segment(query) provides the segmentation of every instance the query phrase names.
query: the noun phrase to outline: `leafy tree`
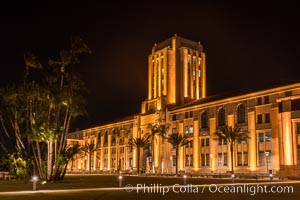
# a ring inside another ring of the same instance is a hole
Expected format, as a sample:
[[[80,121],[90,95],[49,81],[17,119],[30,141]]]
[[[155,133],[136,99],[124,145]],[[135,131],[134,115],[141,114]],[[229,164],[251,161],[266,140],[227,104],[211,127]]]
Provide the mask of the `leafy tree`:
[[[219,130],[215,132],[215,135],[219,138],[226,141],[227,143],[230,147],[231,168],[232,175],[233,173],[234,175],[234,162],[233,157],[234,145],[238,142],[244,141],[249,138],[249,134],[247,131],[243,131],[239,126],[235,125],[234,127],[226,125],[224,126],[222,126]]]
[[[133,138],[129,139],[128,144],[130,146],[137,149],[137,172],[139,175],[140,165],[140,151],[143,147],[144,148],[148,146],[148,137],[146,136],[142,137]]]
[[[60,179],[65,165],[65,157],[67,137],[72,120],[78,116],[86,114],[84,93],[86,92],[84,85],[79,76],[74,71],[74,65],[79,62],[79,55],[91,52],[85,43],[78,37],[71,37],[70,48],[66,50],[61,50],[60,55],[58,60],[51,60],[45,65],[41,64],[36,56],[31,53],[24,54],[25,68],[23,83],[5,87],[0,89],[0,126],[3,133],[0,137],[0,147],[8,153],[17,152],[21,153],[25,160],[32,158],[34,162],[34,166],[33,170],[36,170],[40,178],[54,181]],[[29,76],[32,70],[40,73],[35,73],[36,76]]]
[[[181,147],[189,143],[190,142],[187,137],[187,136],[180,133],[175,132],[173,133],[167,137],[167,141],[173,146],[174,149],[175,147],[176,157],[175,155],[176,169],[176,175],[178,175],[178,156],[180,147]]]

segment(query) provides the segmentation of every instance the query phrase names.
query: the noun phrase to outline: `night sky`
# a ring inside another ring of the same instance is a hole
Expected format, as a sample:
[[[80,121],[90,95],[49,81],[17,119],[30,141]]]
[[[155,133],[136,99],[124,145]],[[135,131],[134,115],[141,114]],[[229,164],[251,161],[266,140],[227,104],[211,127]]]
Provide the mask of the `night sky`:
[[[258,84],[265,84],[269,81],[278,80],[287,80],[300,81],[300,38],[299,17],[300,13],[297,6],[287,1],[242,1],[242,3],[211,3],[207,0],[194,3],[186,0],[180,3],[161,1],[148,1],[144,3],[112,3],[96,1],[83,1],[68,3],[43,2],[35,3],[30,1],[7,3],[1,3],[0,14],[0,62],[0,86],[17,81],[22,81],[22,74],[24,69],[23,54],[28,51],[35,53],[44,64],[49,59],[57,58],[59,50],[67,47],[71,35],[80,35],[94,53],[90,55],[85,55],[80,58],[81,62],[77,67],[89,90],[87,111],[90,115],[77,120],[72,129],[78,128],[83,129],[108,121],[140,112],[141,101],[147,98],[147,60],[153,45],[171,37],[176,33],[182,37],[201,42],[207,55],[207,75],[208,95],[243,88],[250,88]]]

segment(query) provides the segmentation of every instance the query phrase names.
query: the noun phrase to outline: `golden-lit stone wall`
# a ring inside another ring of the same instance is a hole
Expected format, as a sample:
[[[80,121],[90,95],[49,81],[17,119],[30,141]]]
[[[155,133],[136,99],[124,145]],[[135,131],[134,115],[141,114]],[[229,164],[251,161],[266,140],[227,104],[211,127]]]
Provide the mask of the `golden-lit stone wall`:
[[[216,96],[206,98],[206,57],[201,44],[176,36],[154,45],[148,59],[148,99],[142,102],[141,113],[126,119],[68,134],[68,145],[92,143],[96,144],[96,150],[92,156],[92,172],[133,171],[137,170],[138,162],[137,149],[128,146],[128,139],[142,137],[150,132],[147,127],[149,124],[166,123],[170,125],[169,134],[175,131],[181,134],[187,135],[191,143],[180,148],[177,165],[180,172],[197,173],[229,173],[231,169],[231,159],[229,145],[217,139],[214,133],[223,125],[233,126],[237,124],[245,131],[249,132],[250,139],[234,145],[233,165],[235,173],[278,173],[283,176],[300,174],[300,83],[292,84],[256,92],[228,97]],[[148,163],[150,148],[141,150],[139,168],[148,173],[175,173],[175,151],[165,138],[156,136],[154,140],[154,152],[153,169]],[[68,166],[68,172],[86,172],[89,168],[89,158],[86,154],[76,155],[75,161]],[[115,135],[115,130],[127,130],[127,134],[122,139]]]

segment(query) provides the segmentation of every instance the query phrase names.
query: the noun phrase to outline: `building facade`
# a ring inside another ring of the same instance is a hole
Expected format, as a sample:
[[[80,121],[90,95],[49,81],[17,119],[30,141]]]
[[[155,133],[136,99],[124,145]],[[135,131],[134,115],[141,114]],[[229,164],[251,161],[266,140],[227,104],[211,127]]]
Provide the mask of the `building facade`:
[[[129,139],[140,137],[150,132],[147,125],[165,123],[169,125],[168,135],[175,132],[186,135],[191,142],[179,149],[178,164],[179,171],[190,173],[225,173],[231,171],[231,159],[229,145],[224,141],[217,139],[214,133],[221,127],[225,125],[232,126],[237,125],[249,133],[250,138],[234,145],[233,162],[236,173],[274,173],[284,176],[300,175],[300,83],[286,84],[271,88],[248,93],[244,91],[206,97],[206,58],[201,44],[175,35],[175,36],[154,46],[148,58],[148,99],[142,102],[141,113],[110,123],[70,133],[68,137],[68,145],[91,143],[97,144],[90,163],[88,155],[78,155],[74,162],[69,165],[69,171],[85,171],[89,169],[89,162],[94,172],[104,172],[137,170],[137,150],[127,144]],[[167,140],[155,135],[154,143],[141,151],[140,158],[140,169],[146,173],[174,173],[176,164],[175,159],[175,150]]]

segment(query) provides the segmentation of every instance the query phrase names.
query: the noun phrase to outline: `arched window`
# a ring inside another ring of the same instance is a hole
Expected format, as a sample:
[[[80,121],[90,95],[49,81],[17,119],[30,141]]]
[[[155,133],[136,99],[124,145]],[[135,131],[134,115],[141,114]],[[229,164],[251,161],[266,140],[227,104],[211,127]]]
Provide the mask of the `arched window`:
[[[111,141],[111,146],[115,146],[116,144],[116,140],[114,136],[112,136]]]
[[[220,108],[218,111],[218,126],[224,126],[225,124],[225,109],[224,108]]]
[[[205,112],[202,112],[201,117],[201,128],[204,129],[208,128],[208,116],[207,111],[203,111]]]
[[[245,106],[244,104],[240,104],[239,106],[238,104],[237,111],[237,123],[244,123],[246,122],[245,115]]]
[[[124,143],[124,137],[120,137],[119,142],[120,145],[123,145]]]
[[[104,146],[107,146],[108,144],[108,133],[109,132],[105,131],[104,136]]]
[[[96,146],[99,147],[100,147],[101,143],[101,132],[98,132],[97,135],[97,142]]]

